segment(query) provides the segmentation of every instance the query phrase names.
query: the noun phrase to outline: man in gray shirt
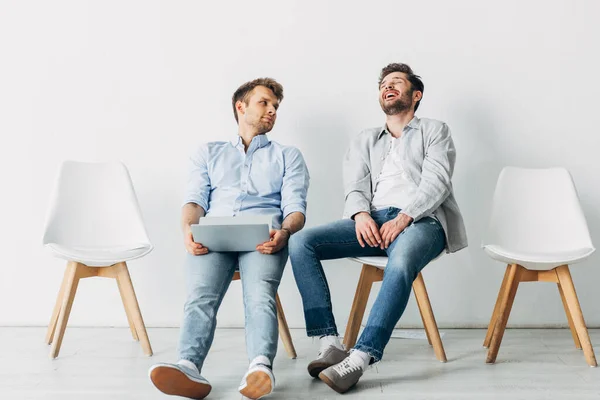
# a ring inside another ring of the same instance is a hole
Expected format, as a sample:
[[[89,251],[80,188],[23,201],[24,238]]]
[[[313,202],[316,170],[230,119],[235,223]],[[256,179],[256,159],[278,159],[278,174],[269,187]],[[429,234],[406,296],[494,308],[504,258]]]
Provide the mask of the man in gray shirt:
[[[308,336],[320,336],[320,350],[316,360],[309,364],[308,369],[311,376],[320,378],[336,391],[343,393],[356,384],[369,364],[380,360],[394,328],[404,311],[410,294],[413,281],[424,267],[444,250],[454,252],[467,246],[466,232],[458,206],[454,198],[451,180],[456,154],[448,126],[440,121],[416,117],[415,113],[423,96],[424,84],[407,64],[390,64],[381,71],[379,83],[379,101],[387,120],[383,127],[365,130],[352,140],[344,160],[345,218],[329,224],[301,231],[290,238],[289,252],[295,278],[302,297]],[[380,291],[370,313],[367,324],[354,349],[349,353],[341,346],[333,313],[328,285],[320,260],[363,256],[388,256],[388,261]]]

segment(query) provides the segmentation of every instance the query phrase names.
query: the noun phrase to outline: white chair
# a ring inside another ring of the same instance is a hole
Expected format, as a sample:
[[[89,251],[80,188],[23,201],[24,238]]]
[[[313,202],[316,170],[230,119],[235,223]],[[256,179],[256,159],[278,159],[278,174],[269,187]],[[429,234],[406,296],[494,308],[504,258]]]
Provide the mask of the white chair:
[[[357,339],[371,289],[373,283],[378,282],[383,280],[384,271],[389,257],[381,256],[379,257],[368,257],[348,258],[351,260],[362,264],[363,265],[350,314],[350,316],[343,340],[346,348],[351,349],[356,343]],[[433,346],[436,357],[440,362],[446,362],[447,359],[427,292],[422,274],[420,272],[413,283],[413,289],[425,330],[429,344]],[[441,256],[435,258],[432,262]]]
[[[43,244],[57,257],[68,260],[67,266],[46,335],[46,344],[52,344],[50,356],[56,358],[59,352],[77,287],[80,279],[95,276],[116,279],[133,338],[140,341],[145,354],[152,355],[152,351],[126,263],[149,253],[153,248],[148,238],[132,183],[126,167],[121,163],[89,163],[66,161],[61,166],[46,224]]]
[[[484,347],[489,347],[486,363],[494,363],[501,343],[519,282],[542,281],[557,283],[576,348],[582,349],[589,366],[597,366],[596,360],[570,273],[568,265],[584,260],[595,251],[588,230],[573,181],[568,171],[562,168],[530,169],[507,167],[500,173],[494,194],[489,228],[483,243],[484,250],[491,258],[508,264],[484,342]]]

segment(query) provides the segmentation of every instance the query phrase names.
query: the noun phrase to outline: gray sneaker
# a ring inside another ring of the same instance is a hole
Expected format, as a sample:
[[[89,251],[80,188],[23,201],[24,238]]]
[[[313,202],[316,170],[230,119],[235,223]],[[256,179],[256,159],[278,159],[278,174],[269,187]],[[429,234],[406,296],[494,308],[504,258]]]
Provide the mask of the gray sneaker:
[[[364,373],[363,366],[358,364],[348,356],[343,361],[326,369],[319,374],[319,378],[338,393],[344,393],[355,385],[363,374]]]
[[[307,369],[309,373],[313,378],[317,378],[322,371],[334,365],[339,363],[347,357],[349,353],[334,346],[331,345],[319,353],[316,360],[312,361],[308,366]]]
[[[191,369],[179,364],[161,363],[152,366],[149,371],[150,378],[155,387],[165,394],[174,395],[195,399],[203,399],[209,394],[212,388],[209,382],[198,373]]]

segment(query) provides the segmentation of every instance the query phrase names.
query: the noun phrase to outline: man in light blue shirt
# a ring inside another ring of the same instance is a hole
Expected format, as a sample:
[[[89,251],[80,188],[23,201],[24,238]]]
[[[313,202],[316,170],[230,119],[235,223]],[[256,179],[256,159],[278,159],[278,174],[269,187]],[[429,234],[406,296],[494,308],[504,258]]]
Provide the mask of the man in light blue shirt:
[[[242,283],[246,322],[246,342],[250,366],[239,387],[240,393],[250,399],[257,399],[271,393],[275,384],[272,368],[278,341],[278,327],[275,297],[288,256],[287,245],[290,236],[304,227],[309,174],[299,149],[271,141],[266,135],[274,126],[279,105],[283,98],[283,87],[271,78],[260,78],[244,84],[234,93],[232,101],[234,115],[238,124],[238,134],[227,141],[206,143],[191,158],[191,168],[182,213],[182,225],[185,245],[188,292],[179,344],[179,360],[176,364],[160,363],[153,366],[149,372],[153,384],[164,393],[201,400],[208,395],[212,387],[200,374],[215,333],[217,312],[235,271],[239,269]],[[251,215],[272,215],[273,228],[270,233],[271,240],[258,246],[254,252],[214,252],[193,240],[191,228],[201,217]]]

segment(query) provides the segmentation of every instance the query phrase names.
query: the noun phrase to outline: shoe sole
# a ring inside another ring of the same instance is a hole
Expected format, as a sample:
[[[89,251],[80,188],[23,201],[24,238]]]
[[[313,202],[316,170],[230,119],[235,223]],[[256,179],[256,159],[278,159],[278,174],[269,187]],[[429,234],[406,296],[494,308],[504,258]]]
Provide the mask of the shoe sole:
[[[339,387],[328,377],[325,374],[321,373],[318,376],[321,380],[338,393],[343,394],[351,388],[351,387],[345,390],[343,390]]]
[[[256,371],[249,374],[246,378],[246,386],[238,391],[242,394],[242,395],[250,399],[256,400],[271,393],[272,391],[272,383],[271,379],[268,374],[262,371]]]
[[[313,361],[307,366],[307,370],[310,376],[314,378],[319,378],[319,374],[324,370],[328,368],[334,364],[324,363],[326,362]]]
[[[157,367],[150,372],[150,377],[154,385],[162,392],[169,395],[175,395],[195,399],[204,399],[210,392],[212,388],[209,384],[196,382],[190,379],[181,371],[177,369],[169,367]]]

